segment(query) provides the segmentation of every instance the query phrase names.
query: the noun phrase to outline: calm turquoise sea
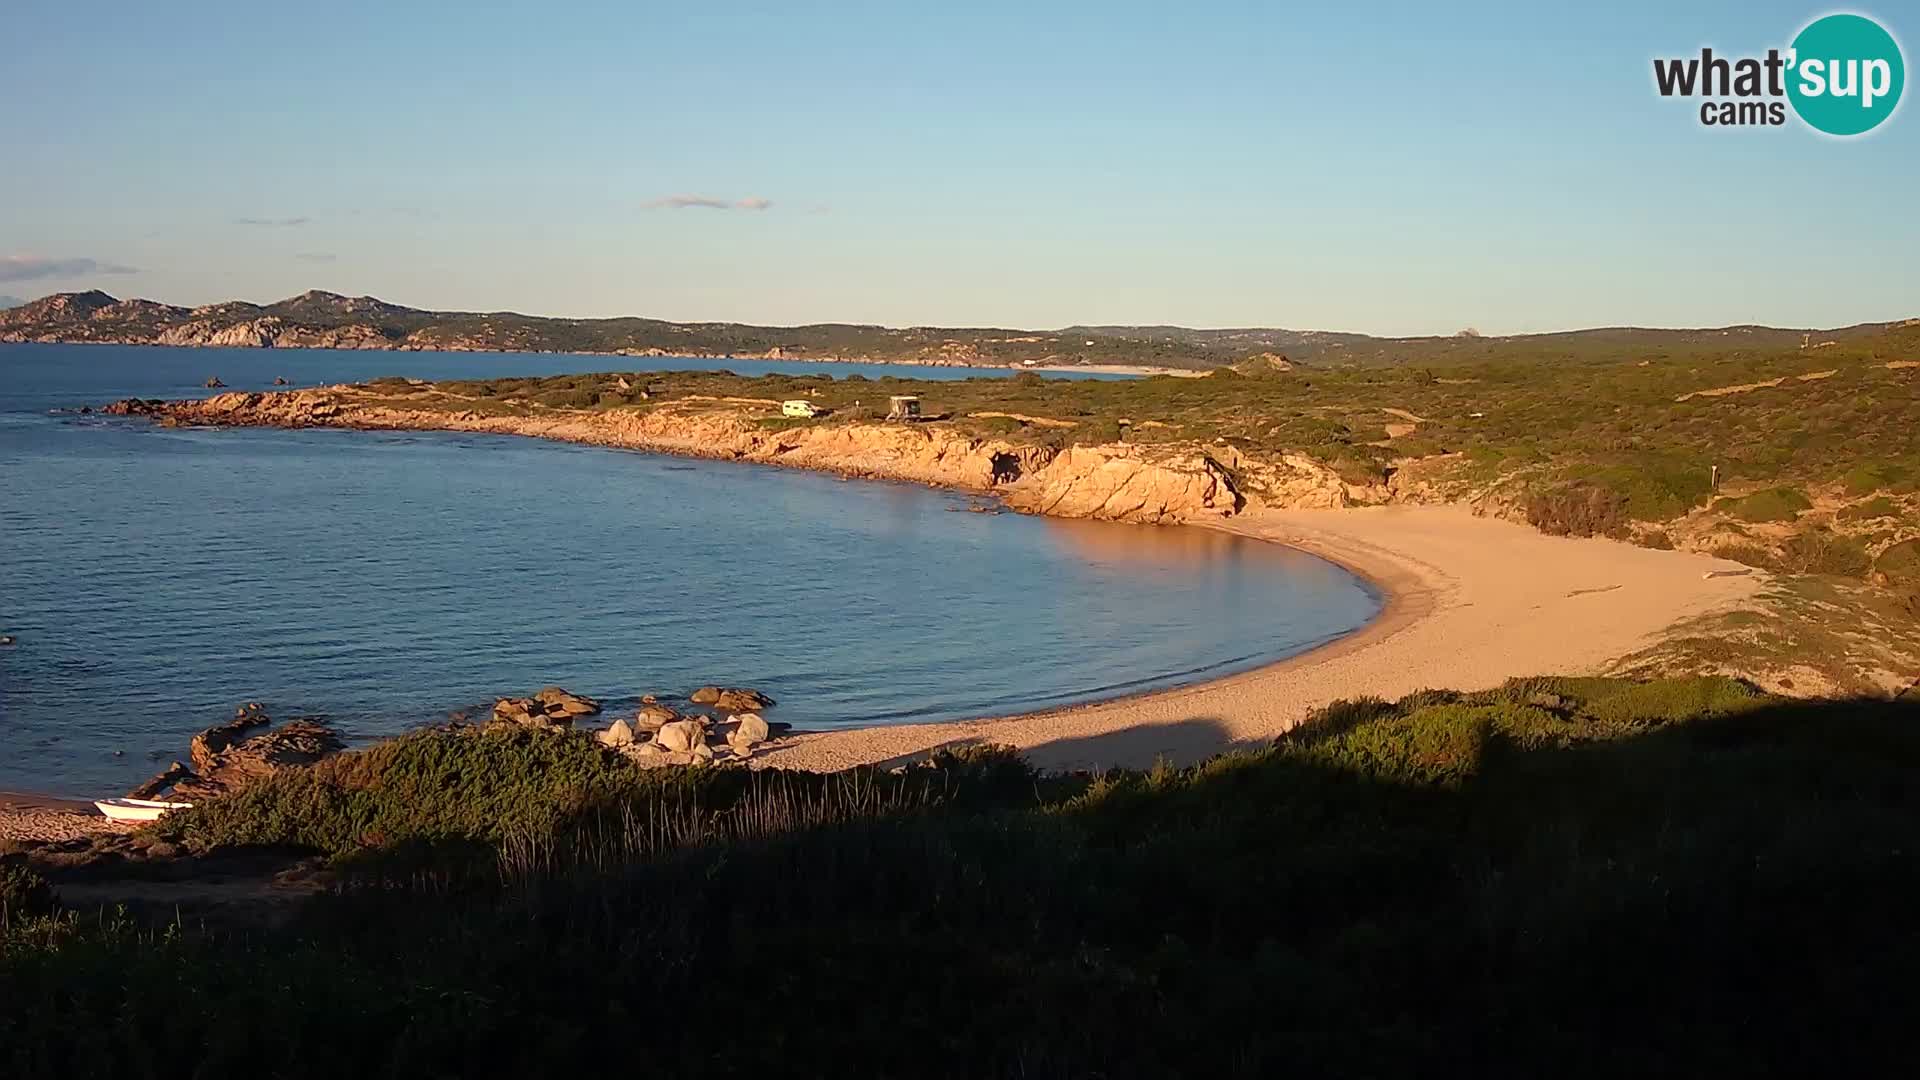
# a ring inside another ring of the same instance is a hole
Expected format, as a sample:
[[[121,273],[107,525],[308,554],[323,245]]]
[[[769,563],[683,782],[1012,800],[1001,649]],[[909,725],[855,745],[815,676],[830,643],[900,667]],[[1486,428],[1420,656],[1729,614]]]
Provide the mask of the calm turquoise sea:
[[[483,377],[642,367],[965,376],[951,369],[492,354],[415,354],[0,345],[0,632],[18,640],[0,651],[0,788],[82,795],[116,793],[184,754],[188,737],[246,700],[264,700],[276,716],[323,715],[358,739],[381,736],[553,682],[625,708],[646,692],[684,693],[703,683],[755,685],[780,700],[769,716],[805,727],[855,726],[997,714],[1194,681],[1292,654],[1359,628],[1379,610],[1379,597],[1348,573],[1310,556],[1202,530],[1141,527],[962,512],[969,500],[925,489],[760,467],[458,433],[158,429],[146,423],[63,411],[127,396],[192,397],[210,374],[239,389],[402,375],[427,378]]]

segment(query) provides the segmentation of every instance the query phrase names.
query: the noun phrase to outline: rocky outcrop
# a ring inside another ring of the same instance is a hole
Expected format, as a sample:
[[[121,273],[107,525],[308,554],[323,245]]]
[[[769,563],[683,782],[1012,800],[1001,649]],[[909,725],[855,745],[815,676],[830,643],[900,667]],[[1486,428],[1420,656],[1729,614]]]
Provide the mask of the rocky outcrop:
[[[1356,484],[1346,481],[1331,467],[1304,454],[1292,453],[1258,457],[1246,453],[1231,445],[1223,444],[1208,448],[1209,457],[1237,478],[1243,495],[1254,497],[1266,505],[1291,509],[1336,509],[1354,506],[1377,505],[1396,500],[1395,492],[1386,484]]]
[[[542,689],[529,698],[500,698],[493,707],[492,718],[495,723],[550,729],[571,727],[576,717],[599,714],[601,705],[593,699],[571,693],[555,685]]]
[[[771,735],[771,726],[756,713],[743,713],[735,717],[735,725],[725,736],[727,743],[739,757],[748,757],[755,747],[767,741]]]
[[[635,731],[656,732],[665,724],[680,719],[676,711],[669,707],[650,701],[642,704],[637,714],[634,724]]]
[[[1179,454],[1153,459],[1142,448],[1125,445],[1068,448],[1054,457],[1037,475],[1007,493],[1007,502],[1015,508],[1048,515],[1158,524],[1228,517],[1242,509],[1243,501],[1226,470],[1206,454]]]
[[[739,711],[729,718],[693,713],[681,715],[655,701],[645,701],[635,720],[616,719],[606,729],[593,732],[594,740],[640,764],[651,766],[702,764],[716,760],[716,752],[724,747],[735,761],[745,761],[777,735],[790,730],[790,725],[767,721],[755,711]],[[729,701],[739,705],[753,699],[772,705],[772,699],[756,691],[703,687],[690,699],[723,711]]]
[[[283,770],[308,766],[344,749],[345,743],[335,730],[310,718],[298,718],[270,731],[271,718],[258,702],[241,706],[232,720],[200,731],[190,742],[191,767],[179,761],[129,793],[132,798],[155,798],[170,790],[173,798],[192,801],[235,791],[260,779]]]
[[[154,344],[176,346],[199,346],[263,348],[274,346],[280,320],[269,317],[223,326],[204,321],[197,321],[166,329],[156,337]]]
[[[712,686],[703,686],[692,693],[688,700],[695,704],[710,705],[717,709],[732,712],[740,712],[768,708],[775,704],[775,700],[760,691],[748,688],[727,688]]]
[[[107,411],[186,423],[291,427],[325,426],[391,430],[472,430],[805,468],[852,476],[899,480],[1003,496],[1012,507],[1036,513],[1157,524],[1167,524],[1231,516],[1246,502],[1222,456],[1232,449],[1115,444],[1064,450],[975,437],[942,425],[847,423],[769,430],[744,411],[675,405],[647,410],[550,410],[518,415],[482,414],[424,394],[418,408],[341,386],[267,393],[228,393],[197,401],[162,404],[137,400],[114,403]]]

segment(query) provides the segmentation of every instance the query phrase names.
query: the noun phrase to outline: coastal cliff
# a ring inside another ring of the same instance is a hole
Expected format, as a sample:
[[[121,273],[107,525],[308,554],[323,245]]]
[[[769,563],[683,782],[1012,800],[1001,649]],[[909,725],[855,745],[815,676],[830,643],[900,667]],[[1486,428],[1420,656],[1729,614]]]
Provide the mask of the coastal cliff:
[[[911,482],[1000,497],[1015,510],[1046,515],[1152,524],[1172,524],[1230,517],[1248,506],[1249,496],[1234,476],[1255,465],[1231,447],[1120,443],[1055,447],[973,436],[942,425],[858,421],[779,428],[766,427],[770,402],[692,401],[629,409],[536,409],[514,414],[490,413],[423,385],[401,400],[374,394],[365,388],[346,386],[264,393],[225,393],[203,400],[117,402],[106,410],[112,414],[147,416],[166,424],[467,431],[509,434],[681,455],[803,468],[859,477]],[[1306,507],[1385,501],[1389,494],[1348,484],[1305,458],[1260,463],[1264,491],[1285,491],[1287,505]]]

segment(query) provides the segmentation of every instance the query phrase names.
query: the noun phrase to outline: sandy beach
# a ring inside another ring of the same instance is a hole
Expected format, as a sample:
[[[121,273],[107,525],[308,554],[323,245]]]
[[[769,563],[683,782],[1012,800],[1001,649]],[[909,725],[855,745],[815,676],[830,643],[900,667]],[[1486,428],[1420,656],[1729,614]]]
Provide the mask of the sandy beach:
[[[1739,564],[1689,553],[1650,550],[1608,540],[1553,538],[1516,524],[1476,517],[1464,506],[1400,506],[1341,510],[1259,510],[1206,526],[1297,547],[1339,563],[1374,582],[1389,598],[1383,614],[1363,630],[1324,647],[1250,672],[1190,687],[1063,710],[956,723],[899,726],[800,734],[755,759],[764,766],[831,770],[862,764],[896,764],[945,746],[988,742],[1019,746],[1037,766],[1048,769],[1150,768],[1158,759],[1187,765],[1236,746],[1261,744],[1297,724],[1310,709],[1341,698],[1369,695],[1391,699],[1422,688],[1482,689],[1514,676],[1590,673],[1643,646],[1679,620],[1746,601],[1762,580]],[[1712,570],[1736,571],[1740,576],[1705,577]]]

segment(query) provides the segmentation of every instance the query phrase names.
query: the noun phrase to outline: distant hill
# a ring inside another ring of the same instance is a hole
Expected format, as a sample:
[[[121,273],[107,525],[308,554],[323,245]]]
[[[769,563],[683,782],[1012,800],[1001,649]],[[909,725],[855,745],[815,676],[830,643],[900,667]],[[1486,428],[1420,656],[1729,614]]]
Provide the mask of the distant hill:
[[[26,301],[17,297],[5,295],[0,295],[0,310],[16,307],[24,304]]]
[[[1361,334],[1264,328],[1200,329],[1166,326],[1075,326],[1053,331],[988,328],[889,327],[835,323],[780,327],[720,322],[681,322],[633,317],[594,319],[547,318],[510,312],[438,312],[315,290],[267,306],[234,300],[190,309],[141,299],[121,300],[98,290],[57,294],[0,311],[0,342],[84,342],[155,345],[342,348],[387,350],[542,351],[616,355],[839,360],[1003,367],[1029,362],[1055,366],[1094,364],[1210,369],[1254,362],[1253,368],[1439,365],[1526,357],[1575,360],[1641,351],[1658,354],[1738,347],[1771,348],[1825,340],[1843,340],[1884,330],[1890,323],[1817,331],[1750,326],[1685,330],[1610,328],[1496,338],[1469,332],[1447,337],[1381,338]]]

